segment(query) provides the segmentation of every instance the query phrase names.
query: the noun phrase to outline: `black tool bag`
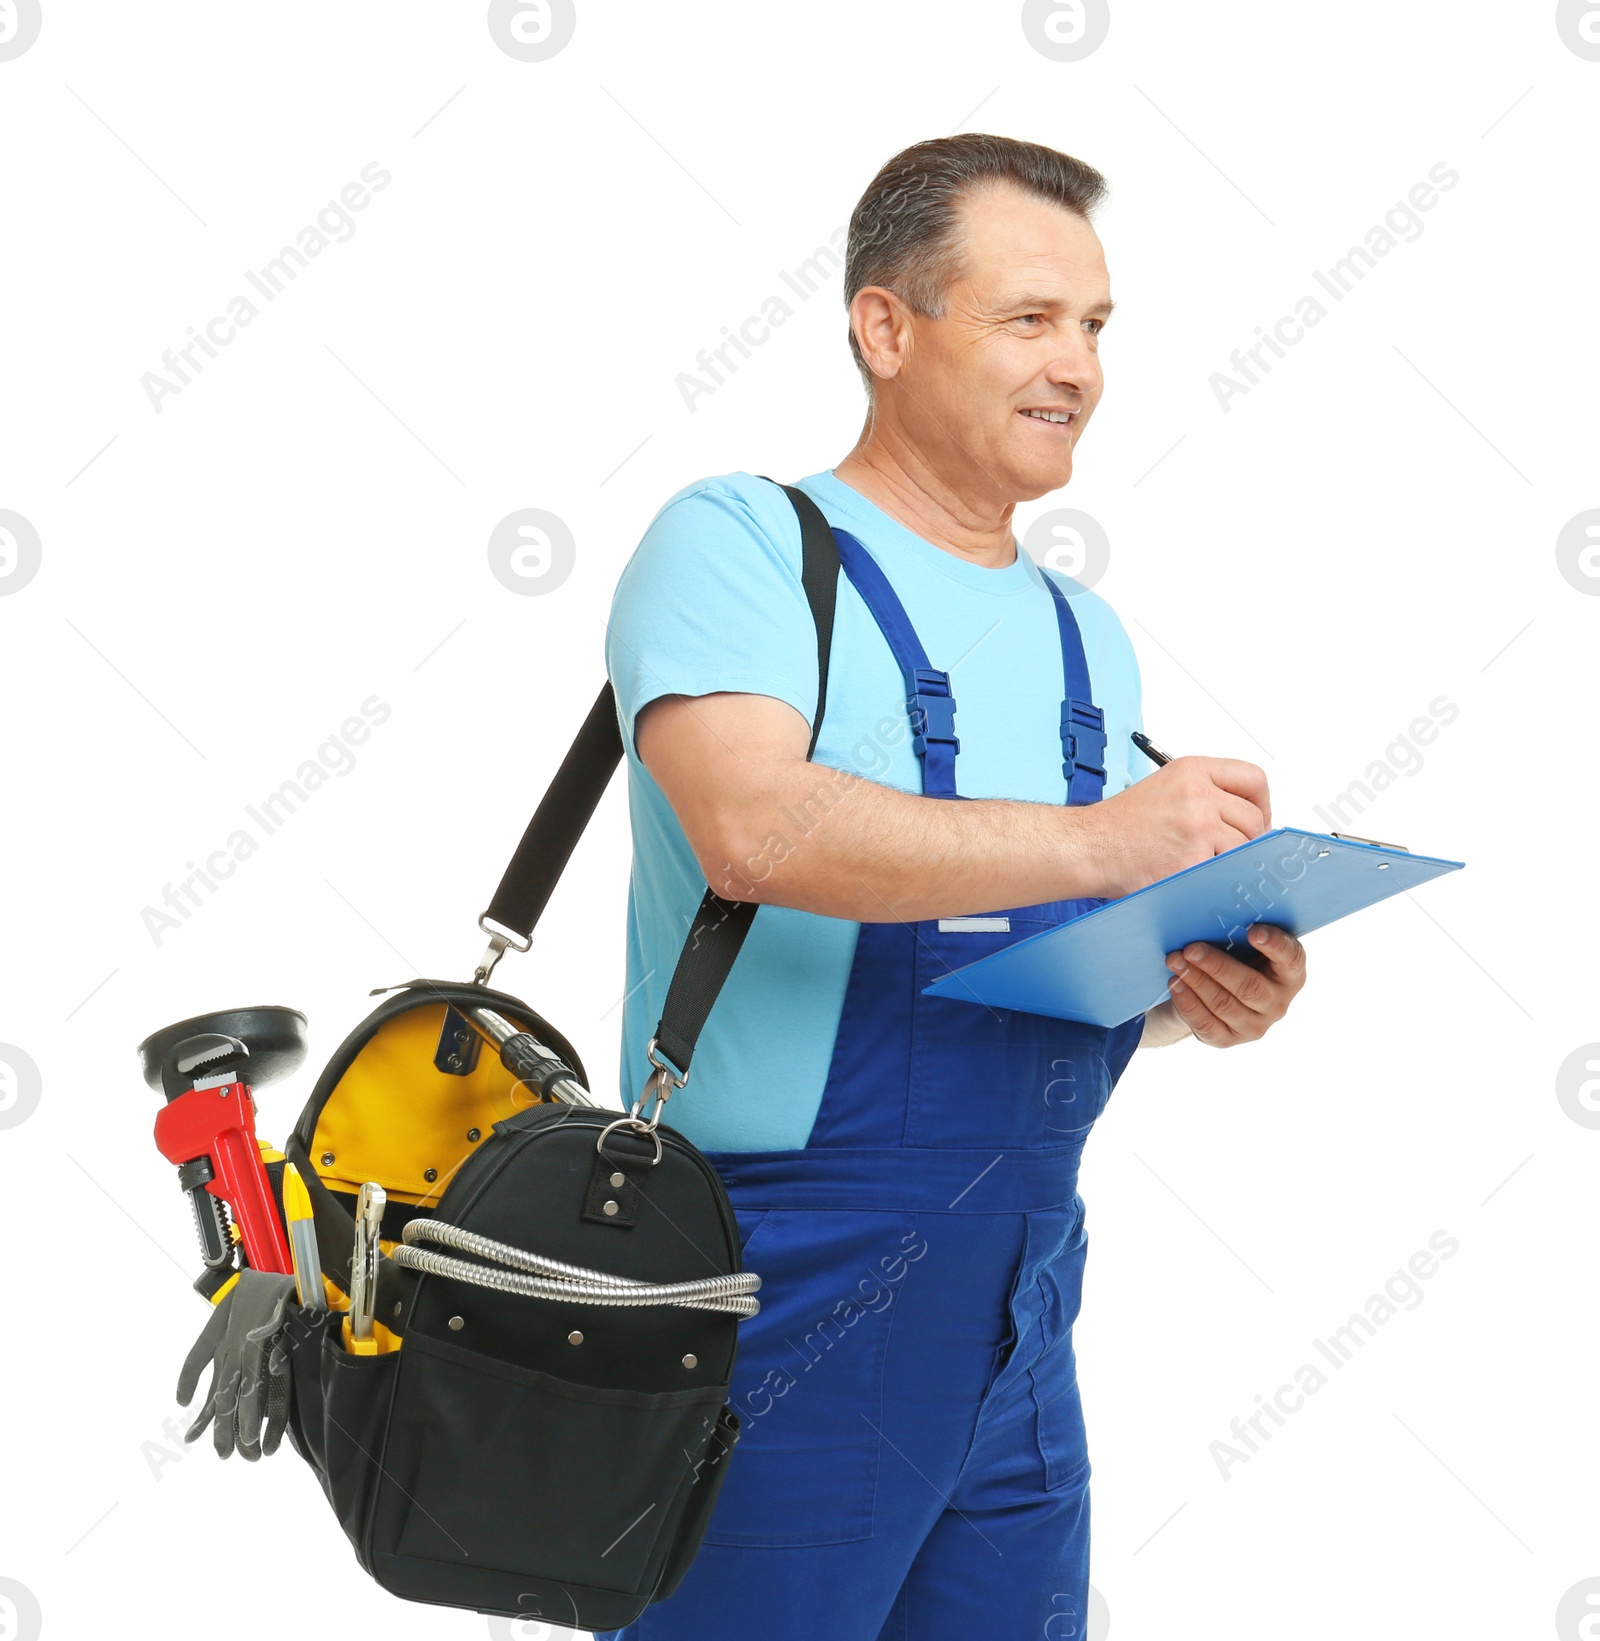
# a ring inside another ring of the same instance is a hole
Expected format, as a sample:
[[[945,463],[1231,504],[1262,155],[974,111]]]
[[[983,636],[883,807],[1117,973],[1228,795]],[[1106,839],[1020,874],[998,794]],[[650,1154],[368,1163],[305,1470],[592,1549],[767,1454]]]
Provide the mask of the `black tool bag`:
[[[481,923],[492,941],[472,983],[418,980],[393,990],[341,1045],[319,1080],[285,1149],[308,1184],[332,1310],[295,1312],[291,1441],[314,1469],[363,1567],[397,1596],[588,1629],[620,1628],[676,1587],[697,1551],[739,1436],[728,1398],[740,1313],[749,1314],[736,1221],[718,1175],[692,1144],[659,1120],[666,1096],[686,1082],[695,1043],[757,908],[706,893],[675,970],[651,1050],[652,1082],[627,1116],[570,1100],[587,1082],[573,1045],[523,1002],[486,984],[504,948],[527,949],[539,915],[623,753],[608,683],[545,794]],[[356,1191],[364,1179],[386,1187],[373,1354],[355,1354],[345,1336]],[[806,590],[818,627],[820,726],[839,560],[826,519],[802,492],[785,487],[802,520]],[[517,1033],[494,1054],[464,1012],[490,1008]],[[633,1302],[628,1285],[692,1285],[695,1302]]]

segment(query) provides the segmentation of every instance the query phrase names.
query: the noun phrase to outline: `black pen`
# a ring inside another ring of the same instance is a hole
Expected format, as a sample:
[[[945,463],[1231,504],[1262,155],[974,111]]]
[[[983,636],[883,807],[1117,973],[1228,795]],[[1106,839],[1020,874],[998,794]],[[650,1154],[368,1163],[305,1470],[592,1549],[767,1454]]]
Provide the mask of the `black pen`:
[[[1131,732],[1131,738],[1136,747],[1158,767],[1168,764],[1171,760],[1170,756],[1157,747],[1142,731]]]

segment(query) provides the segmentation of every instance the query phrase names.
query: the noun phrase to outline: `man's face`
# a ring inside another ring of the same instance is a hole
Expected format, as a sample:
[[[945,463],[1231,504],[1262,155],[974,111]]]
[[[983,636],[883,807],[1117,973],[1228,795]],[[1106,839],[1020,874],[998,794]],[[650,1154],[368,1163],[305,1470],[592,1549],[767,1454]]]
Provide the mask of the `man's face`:
[[[913,347],[898,377],[878,385],[879,398],[893,397],[898,418],[911,438],[949,474],[1005,503],[1037,498],[1065,485],[1072,475],[1073,449],[1104,390],[1097,343],[1112,306],[1103,249],[1091,226],[1076,214],[1008,186],[982,188],[964,200],[967,274],[947,287],[943,318],[913,317]],[[1065,421],[1047,420],[1040,413],[1071,417]]]

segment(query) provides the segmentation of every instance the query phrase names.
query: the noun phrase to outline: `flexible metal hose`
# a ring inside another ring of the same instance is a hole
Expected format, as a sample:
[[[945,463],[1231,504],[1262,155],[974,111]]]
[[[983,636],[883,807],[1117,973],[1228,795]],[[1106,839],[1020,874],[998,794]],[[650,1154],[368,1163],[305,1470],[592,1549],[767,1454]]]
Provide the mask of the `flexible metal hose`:
[[[595,1282],[623,1287],[641,1286],[639,1281],[560,1261],[501,1243],[453,1225],[433,1220],[417,1219],[407,1226],[403,1237],[406,1242],[436,1242],[472,1256],[543,1276],[561,1279]]]
[[[743,1273],[670,1284],[647,1283],[548,1258],[446,1224],[418,1218],[405,1227],[402,1244],[394,1248],[389,1258],[403,1267],[529,1297],[587,1303],[635,1306],[668,1304],[751,1317],[759,1312],[759,1302],[752,1296],[761,1284],[756,1273]],[[436,1242],[492,1263],[479,1264],[416,1246],[419,1242]]]

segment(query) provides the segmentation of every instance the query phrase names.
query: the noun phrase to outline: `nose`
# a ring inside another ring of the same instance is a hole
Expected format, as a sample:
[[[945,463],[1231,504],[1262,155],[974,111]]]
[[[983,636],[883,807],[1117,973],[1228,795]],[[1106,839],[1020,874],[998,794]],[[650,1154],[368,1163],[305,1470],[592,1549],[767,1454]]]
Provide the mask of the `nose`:
[[[1091,399],[1097,396],[1104,382],[1098,356],[1091,337],[1080,327],[1075,326],[1066,336],[1045,371],[1045,379],[1053,386]]]

